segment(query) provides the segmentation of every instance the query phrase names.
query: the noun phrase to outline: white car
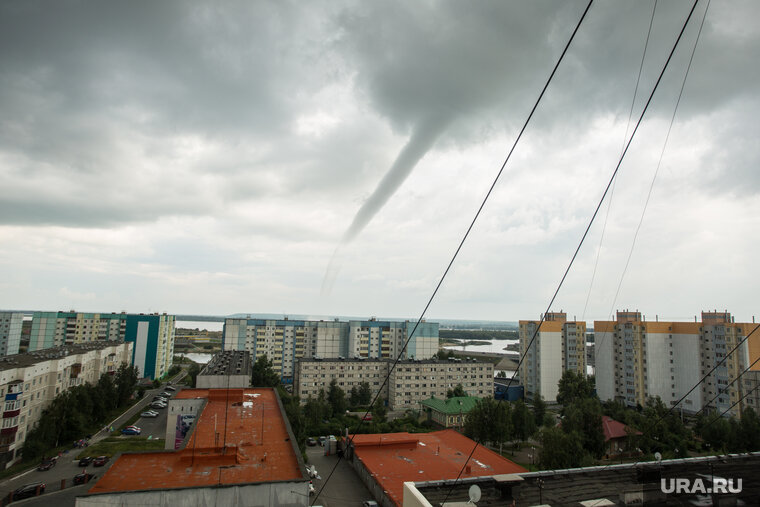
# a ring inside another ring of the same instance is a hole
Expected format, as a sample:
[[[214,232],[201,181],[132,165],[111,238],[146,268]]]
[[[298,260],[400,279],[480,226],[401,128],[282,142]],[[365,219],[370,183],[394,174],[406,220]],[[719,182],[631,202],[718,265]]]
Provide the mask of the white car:
[[[162,402],[156,401],[150,404],[150,407],[162,409],[167,407],[167,404]]]
[[[146,411],[141,413],[140,416],[150,418],[156,417],[160,414],[157,411],[153,410],[148,410]]]

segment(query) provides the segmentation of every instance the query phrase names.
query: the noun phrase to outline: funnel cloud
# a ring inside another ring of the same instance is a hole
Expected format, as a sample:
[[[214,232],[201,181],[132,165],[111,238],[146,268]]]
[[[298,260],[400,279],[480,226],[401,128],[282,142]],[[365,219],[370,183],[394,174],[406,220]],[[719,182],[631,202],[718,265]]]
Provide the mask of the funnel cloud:
[[[382,208],[407,178],[422,157],[426,154],[449,123],[449,118],[439,115],[432,115],[418,124],[406,144],[399,153],[396,159],[371,195],[362,205],[354,217],[350,225],[343,235],[328,265],[322,284],[322,295],[328,295],[331,291],[339,270],[340,264],[339,260],[344,248],[354,240]]]

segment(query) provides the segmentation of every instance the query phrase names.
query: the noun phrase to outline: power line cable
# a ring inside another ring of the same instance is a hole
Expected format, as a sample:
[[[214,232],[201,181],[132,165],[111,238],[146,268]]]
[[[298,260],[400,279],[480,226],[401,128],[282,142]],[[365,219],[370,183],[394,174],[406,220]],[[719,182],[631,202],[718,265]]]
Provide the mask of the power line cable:
[[[525,359],[533,344],[546,315],[550,310],[556,297],[564,282],[580,250],[614,180],[649,107],[656,91],[673,56],[682,38],[699,0],[695,0],[683,25],[663,66],[626,145],[589,222],[576,249],[547,307],[539,322],[525,351],[517,365],[517,370]],[[445,503],[473,455],[479,444],[476,440],[476,443],[444,500]],[[506,386],[508,390],[514,379],[514,375]]]
[[[590,0],[542,89],[505,159],[458,246],[416,323],[391,367],[383,383],[372,401],[372,406],[376,402],[383,388],[388,381],[392,372],[404,353],[410,341],[424,317],[426,313],[468,237],[513,153],[535,112],[555,74],[588,12],[594,0]],[[314,503],[335,471],[342,457],[340,457],[314,499]],[[349,448],[353,440],[356,430],[349,440]],[[364,421],[364,416],[357,426],[357,430]],[[365,414],[369,414],[369,409]]]
[[[664,155],[672,129],[677,112],[691,67],[698,42],[700,38],[710,3],[708,0],[694,43],[687,68],[682,81],[678,97],[673,112],[656,168],[652,179],[641,215],[632,242],[631,247],[614,296],[610,310],[608,315],[612,318],[614,309],[617,302],[624,278],[630,263],[639,232],[643,223],[644,218],[652,193],[653,189]],[[600,343],[595,344],[595,350],[600,350],[605,341],[606,335],[603,335]]]
[[[623,139],[623,146],[621,146],[621,153],[624,148],[627,139],[639,86],[643,68],[646,56],[654,19],[657,6],[657,0],[655,0],[653,6],[643,52],[639,68],[634,91],[629,112],[629,115]],[[615,188],[615,183],[613,183],[600,237],[599,245],[597,253],[590,283],[582,314],[581,321],[585,320],[586,311],[594,283],[599,261],[602,246],[605,234]]]
[[[760,361],[760,356],[759,354],[756,360],[752,363],[734,379],[730,382],[723,388],[718,388],[718,393],[713,398],[703,405],[701,409],[694,414],[693,417],[696,417],[710,407],[710,404],[721,395],[726,393],[731,386],[737,381],[746,373],[751,370],[754,365]]]
[[[621,275],[614,299],[610,314],[614,308],[616,302],[626,273],[629,266],[636,243],[652,193],[655,182],[662,163],[677,112],[691,67],[698,42],[700,38],[710,3],[708,0],[703,16],[694,44],[687,67],[669,125],[656,168],[648,192],[638,225],[637,226],[625,266]]]

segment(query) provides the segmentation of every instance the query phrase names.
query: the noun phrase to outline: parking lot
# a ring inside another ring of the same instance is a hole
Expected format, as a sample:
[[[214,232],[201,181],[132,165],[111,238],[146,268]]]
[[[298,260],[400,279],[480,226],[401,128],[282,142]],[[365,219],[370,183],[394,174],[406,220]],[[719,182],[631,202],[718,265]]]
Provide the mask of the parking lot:
[[[4,496],[23,485],[32,483],[41,482],[46,484],[45,493],[39,497],[20,501],[25,505],[50,505],[53,501],[59,507],[70,506],[74,505],[75,496],[83,494],[90,488],[86,485],[72,485],[73,476],[83,471],[78,465],[77,455],[83,450],[87,456],[87,448],[81,449],[72,448],[64,453],[59,457],[55,466],[46,471],[39,471],[35,469],[6,480],[0,482],[0,491]],[[166,425],[166,409],[156,409],[160,416],[154,418],[146,418],[140,417],[134,424],[142,429],[141,437],[164,438]],[[115,430],[135,414],[147,410],[152,398],[164,388],[146,391],[144,398],[111,423]],[[107,471],[113,461],[112,460],[102,467],[87,466],[87,473],[95,473],[98,479]],[[91,443],[95,443],[111,435],[102,431],[92,436]],[[122,436],[126,439],[132,437]],[[64,488],[62,492],[62,480]]]

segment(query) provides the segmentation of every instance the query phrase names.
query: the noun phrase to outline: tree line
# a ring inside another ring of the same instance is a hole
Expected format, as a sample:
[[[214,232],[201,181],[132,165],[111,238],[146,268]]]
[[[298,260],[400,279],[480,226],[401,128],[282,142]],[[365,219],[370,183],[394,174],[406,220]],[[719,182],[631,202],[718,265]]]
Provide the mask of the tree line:
[[[49,405],[44,409],[38,422],[27,434],[22,452],[25,459],[31,459],[43,456],[52,449],[69,442],[81,439],[83,436],[97,432],[115,410],[127,405],[134,392],[138,379],[137,367],[122,363],[114,375],[103,373],[95,384],[88,383],[73,387],[58,394]]]

